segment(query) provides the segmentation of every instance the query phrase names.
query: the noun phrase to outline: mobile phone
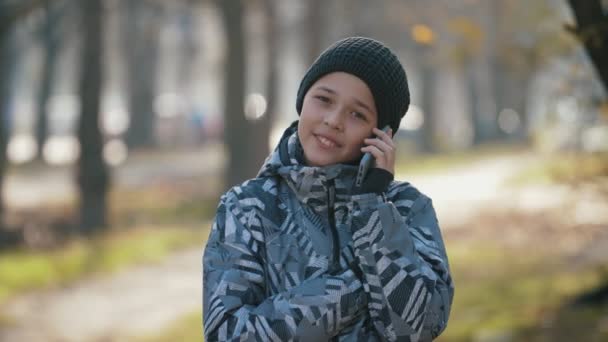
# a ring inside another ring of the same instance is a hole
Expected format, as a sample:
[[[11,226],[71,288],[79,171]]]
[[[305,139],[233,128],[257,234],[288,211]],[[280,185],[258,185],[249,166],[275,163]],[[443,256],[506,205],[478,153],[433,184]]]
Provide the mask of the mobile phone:
[[[368,171],[374,162],[375,160],[373,156],[370,152],[366,152],[362,158],[359,165],[357,175],[355,181],[355,186],[360,188],[366,175]],[[387,134],[391,126],[387,125],[381,129]]]

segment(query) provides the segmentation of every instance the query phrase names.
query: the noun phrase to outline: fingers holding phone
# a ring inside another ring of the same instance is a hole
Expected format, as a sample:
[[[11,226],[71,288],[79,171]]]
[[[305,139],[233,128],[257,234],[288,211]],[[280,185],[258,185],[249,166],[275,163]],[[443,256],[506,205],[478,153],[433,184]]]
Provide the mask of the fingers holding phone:
[[[371,153],[375,160],[375,167],[384,169],[394,175],[395,160],[396,152],[396,146],[392,139],[393,133],[391,128],[386,132],[374,127],[373,132],[376,136],[375,138],[368,138],[364,140],[365,147],[361,148],[361,152],[367,152]]]

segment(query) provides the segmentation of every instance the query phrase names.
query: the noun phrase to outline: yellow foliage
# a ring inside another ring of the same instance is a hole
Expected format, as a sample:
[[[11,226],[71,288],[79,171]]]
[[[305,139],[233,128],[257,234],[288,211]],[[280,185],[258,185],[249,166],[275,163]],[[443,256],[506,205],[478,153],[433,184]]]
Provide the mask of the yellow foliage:
[[[418,43],[426,45],[431,45],[435,40],[435,34],[433,30],[429,26],[422,24],[417,24],[412,27],[411,34],[413,39]]]

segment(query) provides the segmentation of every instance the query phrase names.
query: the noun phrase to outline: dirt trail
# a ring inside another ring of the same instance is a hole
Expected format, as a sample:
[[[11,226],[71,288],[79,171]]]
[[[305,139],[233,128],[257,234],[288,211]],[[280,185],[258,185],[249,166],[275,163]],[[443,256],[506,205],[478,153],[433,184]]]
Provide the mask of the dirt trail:
[[[397,174],[396,178],[408,181],[432,199],[440,222],[447,227],[457,225],[467,221],[481,209],[488,207],[505,205],[505,202],[517,205],[516,197],[521,196],[523,189],[516,189],[507,185],[506,181],[513,175],[524,169],[532,162],[534,157],[528,154],[520,155],[492,158],[449,169],[444,172],[427,175],[417,175]],[[543,205],[554,205],[546,201],[542,201]]]
[[[201,286],[201,249],[196,249],[178,252],[159,264],[139,266],[119,273],[111,277],[87,279],[69,287],[38,293],[25,295],[12,301],[1,310],[3,316],[11,317],[16,324],[0,329],[0,341],[30,342],[39,341],[125,341],[130,336],[140,336],[158,331],[186,313],[192,312],[200,308],[202,299]]]

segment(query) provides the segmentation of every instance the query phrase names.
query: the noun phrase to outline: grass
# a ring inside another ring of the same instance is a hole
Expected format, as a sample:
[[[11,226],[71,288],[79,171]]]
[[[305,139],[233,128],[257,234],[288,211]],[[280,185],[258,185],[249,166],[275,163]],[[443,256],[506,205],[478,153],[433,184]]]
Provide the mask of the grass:
[[[28,291],[66,285],[88,276],[99,274],[108,274],[137,264],[157,262],[174,251],[193,246],[203,247],[208,234],[217,203],[218,198],[200,194],[200,188],[187,183],[175,184],[166,183],[135,189],[117,188],[111,191],[109,197],[109,219],[111,226],[108,231],[97,237],[89,239],[76,237],[70,237],[67,242],[51,248],[37,250],[25,247],[21,247],[0,252],[0,304],[18,294]],[[69,217],[74,216],[66,208],[75,207],[74,203],[62,202],[51,204],[41,212],[49,218],[54,216]]]
[[[126,230],[113,230],[104,236],[92,239],[74,239],[62,248],[48,251],[34,251],[23,249],[18,249],[4,252],[0,254],[0,303],[15,295],[26,291],[65,285],[87,276],[115,272],[136,264],[152,262],[157,262],[174,251],[189,246],[202,246],[208,234],[208,224],[202,223],[198,225],[187,227],[157,226],[139,227]]]
[[[601,281],[596,269],[590,268],[573,271],[559,264],[555,255],[537,254],[529,250],[515,250],[486,244],[474,245],[455,243],[447,246],[456,286],[456,292],[448,328],[438,341],[467,341],[483,339],[498,340],[502,337],[518,341],[529,340],[523,337],[538,331],[553,313],[559,311],[564,302],[581,291],[591,288]]]
[[[84,278],[111,274],[139,264],[158,262],[177,250],[192,247],[203,247],[208,236],[212,218],[217,206],[218,196],[209,195],[209,189],[202,189],[201,180],[183,180],[178,183],[159,183],[136,189],[114,188],[109,195],[109,220],[111,227],[100,236],[89,239],[71,236],[65,243],[45,249],[33,249],[24,246],[0,252],[0,306],[17,295],[32,291],[66,286]],[[34,218],[47,222],[59,221],[68,222],[74,217],[73,210],[76,206],[72,199],[60,199],[32,213],[21,213],[15,216],[26,223]],[[12,317],[0,316],[0,327],[14,323]]]
[[[599,242],[604,233],[598,226],[579,224],[567,220],[573,213],[563,208],[557,208],[539,212],[532,212],[504,210],[481,211],[476,217],[465,224],[443,231],[456,289],[449,325],[439,341],[503,340],[524,341],[553,341],[594,340],[574,337],[601,334],[604,340],[608,339],[608,331],[601,332],[597,327],[605,318],[596,310],[583,309],[574,311],[567,304],[581,294],[596,288],[607,281],[606,271],[594,263],[574,263],[595,237]],[[576,245],[573,241],[585,235],[590,236],[587,243]]]

